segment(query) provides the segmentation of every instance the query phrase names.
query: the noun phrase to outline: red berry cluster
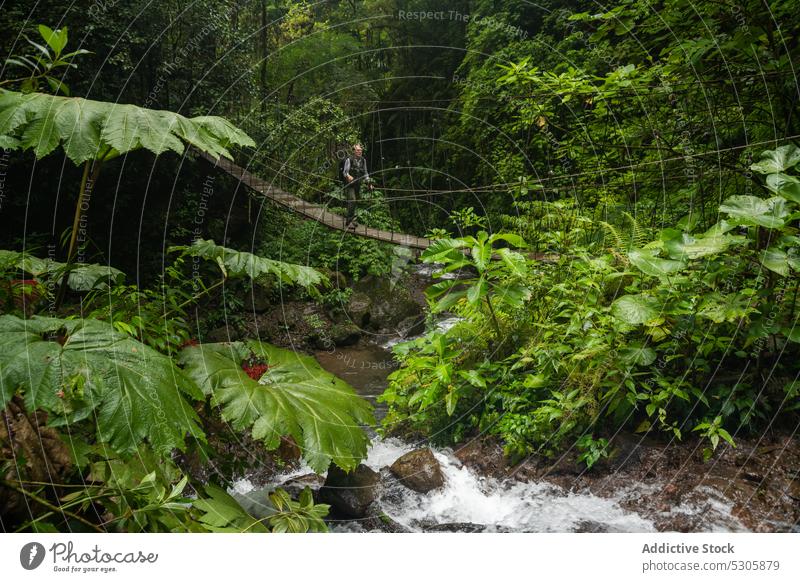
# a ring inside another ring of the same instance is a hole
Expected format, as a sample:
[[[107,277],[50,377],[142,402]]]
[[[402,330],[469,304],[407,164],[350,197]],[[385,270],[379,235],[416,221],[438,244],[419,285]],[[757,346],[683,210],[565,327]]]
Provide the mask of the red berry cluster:
[[[255,380],[259,380],[269,368],[269,366],[265,364],[256,363],[252,364],[248,364],[247,362],[242,362],[242,368],[246,373],[249,377]]]

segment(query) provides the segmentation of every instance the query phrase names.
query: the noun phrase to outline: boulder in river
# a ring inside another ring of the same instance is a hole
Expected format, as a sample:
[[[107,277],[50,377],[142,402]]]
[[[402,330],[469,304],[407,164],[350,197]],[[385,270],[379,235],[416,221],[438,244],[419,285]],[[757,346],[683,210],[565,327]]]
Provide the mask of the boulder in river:
[[[609,531],[607,525],[596,521],[590,520],[582,520],[575,524],[573,532],[578,533],[605,533]]]
[[[369,324],[371,315],[372,301],[371,297],[367,294],[362,292],[357,292],[352,294],[346,310],[347,317],[352,324],[359,327],[363,327]]]
[[[425,319],[424,315],[414,315],[406,318],[399,322],[396,327],[397,332],[403,339],[422,334],[425,330]]]
[[[365,516],[368,508],[377,498],[380,481],[380,475],[365,465],[361,464],[353,472],[347,473],[333,464],[329,467],[325,482],[319,493],[320,501],[329,504],[336,513],[342,516],[352,518],[361,518]]]
[[[367,507],[366,513],[366,517],[360,522],[363,529],[367,531],[374,531],[388,533],[407,533],[412,531],[412,530],[396,521],[384,512],[381,507],[379,500]]]
[[[391,279],[367,275],[354,284],[354,290],[348,311],[355,324],[367,326],[372,330],[394,331],[397,325],[404,320],[412,317],[417,318],[422,316],[424,310],[422,305],[415,300],[407,286]],[[365,306],[367,313],[363,313]],[[369,301],[367,306],[365,299]]]
[[[356,325],[344,323],[346,324],[333,324],[330,329],[330,340],[336,347],[355,345],[361,337],[361,330]]]
[[[475,438],[460,446],[454,453],[456,458],[466,466],[484,476],[489,476],[497,478],[502,478],[505,474],[507,466],[507,461],[501,445],[497,440],[489,438]]]
[[[451,523],[447,523],[437,524],[439,523],[430,524],[422,523],[423,531],[429,532],[452,533],[479,533],[483,532],[487,529],[487,525],[472,523],[462,523],[455,522]]]
[[[440,487],[444,484],[444,477],[439,463],[429,448],[424,448],[407,453],[396,460],[390,467],[390,471],[406,486],[420,493],[425,493]]]
[[[306,474],[291,478],[279,485],[280,488],[285,490],[292,498],[297,499],[304,489],[308,487],[317,497],[319,489],[324,485],[324,478],[314,473]]]

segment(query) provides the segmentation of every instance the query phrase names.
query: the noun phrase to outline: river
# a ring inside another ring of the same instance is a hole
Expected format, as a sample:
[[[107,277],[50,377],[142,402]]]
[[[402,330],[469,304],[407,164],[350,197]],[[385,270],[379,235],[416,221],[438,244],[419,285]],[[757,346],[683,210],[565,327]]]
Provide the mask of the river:
[[[382,490],[379,501],[382,513],[393,521],[393,530],[413,531],[592,532],[649,532],[664,529],[663,523],[693,523],[692,531],[749,531],[733,513],[733,502],[711,488],[700,489],[667,507],[651,508],[648,499],[669,488],[669,481],[629,482],[622,476],[611,494],[597,495],[588,490],[577,491],[546,480],[524,481],[483,476],[461,463],[449,448],[434,448],[434,454],[441,466],[445,480],[444,486],[425,495],[412,491],[393,478],[386,468],[402,455],[427,444],[393,438],[382,440],[371,430],[372,442],[365,464],[382,475]],[[367,344],[316,353],[316,357],[323,367],[346,381],[374,405],[379,419],[385,415],[386,409],[377,399],[387,385],[387,377],[396,365],[387,346]],[[332,532],[383,531],[373,520],[343,520],[329,519]],[[318,487],[321,481],[310,476],[308,468],[302,465],[279,476],[268,489],[300,479]],[[253,500],[263,498],[264,490],[254,488],[247,479],[240,479],[230,490],[252,506]],[[642,504],[643,510],[636,512],[637,504]]]

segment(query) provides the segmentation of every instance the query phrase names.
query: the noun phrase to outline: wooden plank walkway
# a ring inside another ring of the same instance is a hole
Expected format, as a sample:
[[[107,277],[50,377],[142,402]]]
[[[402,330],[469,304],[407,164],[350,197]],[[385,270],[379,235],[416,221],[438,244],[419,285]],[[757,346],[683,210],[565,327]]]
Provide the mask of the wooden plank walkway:
[[[429,239],[408,234],[382,230],[361,225],[352,230],[347,230],[345,217],[328,211],[322,206],[306,201],[272,185],[252,174],[247,170],[224,158],[216,158],[204,152],[194,149],[194,153],[235,178],[247,187],[261,194],[267,198],[288,209],[333,229],[380,241],[421,250],[425,249],[432,243]]]

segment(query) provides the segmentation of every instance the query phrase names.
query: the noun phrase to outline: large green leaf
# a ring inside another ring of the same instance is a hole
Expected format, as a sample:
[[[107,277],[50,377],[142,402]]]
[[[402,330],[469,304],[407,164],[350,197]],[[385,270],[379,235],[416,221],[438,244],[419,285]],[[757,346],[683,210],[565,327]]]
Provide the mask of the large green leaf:
[[[773,192],[793,202],[800,204],[800,179],[789,175],[779,173],[768,175],[766,181],[767,188]]]
[[[505,248],[496,249],[498,256],[511,276],[521,278],[526,276],[528,272],[528,264],[526,259],[521,253]]]
[[[655,298],[643,295],[625,295],[614,302],[611,307],[611,311],[614,316],[624,322],[631,325],[641,325],[657,317],[660,312],[660,307],[659,303]]]
[[[637,344],[631,344],[625,347],[619,348],[618,353],[621,360],[631,366],[650,366],[656,359],[656,353],[653,349]]]
[[[68,320],[40,317],[23,319],[10,315],[0,316],[0,404],[3,408],[16,391],[21,391],[29,410],[41,409],[50,413],[50,424],[59,425],[80,421],[91,414],[95,414],[98,439],[121,453],[132,453],[145,438],[159,454],[167,454],[174,448],[182,449],[187,434],[203,438],[197,416],[183,395],[201,399],[203,395],[187,376],[166,356],[124,334],[117,332],[110,323],[93,320]]]
[[[49,154],[61,144],[67,157],[77,164],[98,158],[106,159],[138,149],[145,149],[155,154],[171,151],[182,154],[185,142],[216,157],[232,157],[227,148],[234,146],[256,146],[252,139],[225,119],[212,116],[190,118],[168,111],[146,109],[137,106],[55,95],[1,91],[0,96],[0,141],[5,147],[17,149],[32,149],[38,159]]]
[[[763,152],[760,161],[751,165],[751,169],[762,174],[770,174],[782,172],[796,165],[800,160],[800,150],[794,144],[790,144],[779,147],[775,150],[770,150]]]
[[[268,448],[278,447],[281,436],[291,435],[302,448],[303,456],[314,471],[324,472],[332,461],[344,470],[353,470],[366,455],[369,440],[361,426],[374,423],[371,406],[343,381],[322,369],[313,358],[257,341],[209,344],[185,348],[179,356],[185,370],[222,410],[223,417],[239,430],[252,429],[252,437],[264,441]],[[268,364],[269,368],[257,382],[242,369],[242,362],[252,357]]]
[[[771,247],[764,250],[761,254],[761,262],[764,267],[783,276],[789,276],[790,271],[789,256],[784,250],[776,247]]]
[[[299,285],[307,288],[320,284],[326,284],[327,280],[324,275],[312,267],[279,261],[258,256],[248,252],[236,251],[232,249],[218,245],[212,240],[197,239],[190,247],[171,247],[170,251],[179,250],[190,256],[196,256],[216,262],[224,268],[226,276],[237,277],[242,277],[246,276],[256,280],[269,276],[274,276],[286,283]]]
[[[513,309],[517,309],[522,307],[526,301],[530,299],[531,295],[531,291],[528,287],[521,283],[511,283],[509,284],[491,285],[495,295],[493,301],[497,301],[509,308]]]
[[[126,104],[112,106],[107,112],[100,135],[101,139],[117,151],[123,153],[138,149],[143,148],[157,155],[171,150],[179,154],[183,153],[183,142],[171,132],[171,127],[163,119],[160,111],[150,110]]]
[[[474,307],[478,305],[483,298],[487,295],[488,289],[488,285],[484,277],[480,277],[477,281],[468,288],[465,296],[468,304]]]
[[[727,198],[720,207],[720,211],[728,213],[732,217],[738,219],[739,223],[750,225],[757,225],[773,229],[782,227],[789,213],[785,207],[785,200],[780,197],[774,197],[766,200],[748,195],[738,195]]]
[[[119,284],[123,282],[125,276],[123,272],[107,265],[87,264],[78,264],[70,267],[67,281],[67,285],[72,289],[76,291],[88,291],[100,287],[105,288],[109,285]]]
[[[0,271],[3,271],[17,267],[23,255],[19,252],[0,249]]]
[[[456,305],[466,297],[467,289],[463,281],[450,279],[429,286],[425,291],[426,296],[431,300],[431,312],[436,313],[447,311]]]
[[[0,249],[0,269],[16,268],[38,278],[48,278],[57,282],[61,282],[65,273],[68,273],[67,284],[70,288],[76,291],[87,291],[100,287],[122,283],[125,276],[123,272],[107,265],[76,263],[70,265],[49,259],[44,259],[25,253]]]
[[[513,246],[520,248],[524,248],[527,247],[527,243],[525,241],[521,236],[511,233],[499,233],[491,235],[488,240],[488,245],[493,246],[494,242],[500,240],[505,241]]]
[[[221,488],[209,484],[204,487],[207,497],[196,500],[191,504],[202,512],[200,521],[207,530],[215,532],[235,532],[268,533],[268,528],[262,522],[249,515],[241,505],[234,498]]]
[[[88,106],[84,100],[78,99],[70,99],[63,102],[55,116],[55,125],[59,128],[63,128],[58,137],[63,140],[63,145],[66,155],[76,164],[96,158],[100,154],[105,152],[107,146],[101,142],[100,131],[102,125],[102,111],[95,107]]]
[[[720,233],[718,229],[709,234],[695,236],[673,229],[664,229],[661,238],[670,257],[677,260],[692,260],[721,253],[732,244],[743,242],[743,238]]]
[[[60,55],[60,54],[66,45],[68,36],[67,35],[68,30],[66,26],[55,31],[45,25],[41,24],[37,26],[42,37],[45,41],[53,50],[56,55]]]
[[[656,257],[654,249],[636,249],[629,252],[628,256],[632,264],[646,274],[657,277],[665,277],[683,269],[687,266],[683,261],[664,259]]]
[[[461,251],[469,245],[465,240],[459,239],[440,239],[433,242],[420,256],[421,262],[430,263],[435,263],[442,262],[446,259],[454,260],[462,264],[469,264]]]
[[[0,135],[13,135],[19,127],[24,125],[27,120],[27,114],[25,108],[21,106],[24,96],[22,93],[10,92],[2,92],[0,95]]]

